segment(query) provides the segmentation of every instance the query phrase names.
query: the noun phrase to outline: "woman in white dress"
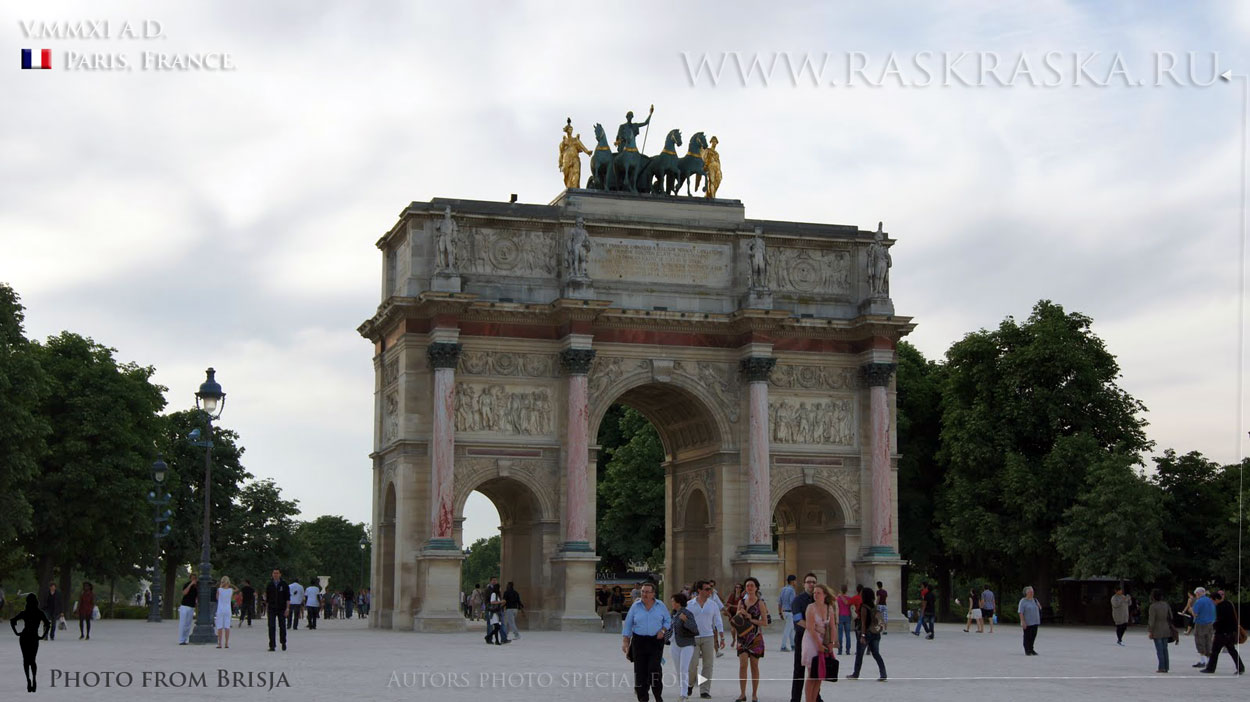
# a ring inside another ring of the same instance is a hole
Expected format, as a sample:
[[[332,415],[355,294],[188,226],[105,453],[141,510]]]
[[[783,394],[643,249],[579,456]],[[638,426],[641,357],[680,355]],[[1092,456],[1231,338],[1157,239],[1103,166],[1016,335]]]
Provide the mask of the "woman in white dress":
[[[229,637],[232,617],[231,606],[234,591],[228,576],[222,576],[217,591],[217,608],[215,614],[215,628],[218,641],[217,648],[229,648]]]

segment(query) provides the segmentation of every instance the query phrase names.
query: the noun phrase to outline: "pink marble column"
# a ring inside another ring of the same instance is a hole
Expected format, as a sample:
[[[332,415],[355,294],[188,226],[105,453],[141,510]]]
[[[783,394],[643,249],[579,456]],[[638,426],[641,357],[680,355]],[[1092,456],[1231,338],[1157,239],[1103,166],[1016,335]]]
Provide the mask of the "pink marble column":
[[[433,371],[433,400],[432,435],[430,445],[430,465],[431,525],[429,548],[454,549],[454,525],[453,502],[454,472],[454,418],[455,370],[461,348],[459,344],[440,342],[429,345],[427,352]]]
[[[877,555],[896,555],[893,527],[893,500],[891,492],[890,431],[890,413],[887,392],[890,378],[896,365],[887,363],[872,363],[863,367],[864,377],[869,390],[871,497],[873,507],[869,549],[869,553]]]
[[[589,541],[589,524],[591,497],[588,487],[588,424],[589,420],[587,375],[596,352],[590,349],[566,349],[560,356],[562,366],[568,375],[567,380],[566,487],[566,522],[564,543],[561,547],[562,551],[592,551]]]
[[[747,550],[753,552],[772,552],[772,547],[770,506],[771,500],[769,445],[768,377],[776,362],[774,358],[760,357],[749,357],[740,361],[740,369],[748,382],[749,413],[748,418],[748,539]]]

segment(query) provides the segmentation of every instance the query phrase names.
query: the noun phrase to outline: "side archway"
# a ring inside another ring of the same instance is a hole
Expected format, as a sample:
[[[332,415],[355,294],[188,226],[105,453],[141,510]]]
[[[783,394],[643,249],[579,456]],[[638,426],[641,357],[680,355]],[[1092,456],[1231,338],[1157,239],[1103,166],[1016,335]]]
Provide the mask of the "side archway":
[[[818,581],[836,588],[844,583],[851,585],[846,579],[852,574],[846,571],[846,521],[840,503],[832,493],[817,485],[801,485],[785,491],[777,501],[774,513],[776,547],[784,573],[802,575],[808,572],[816,574]]]

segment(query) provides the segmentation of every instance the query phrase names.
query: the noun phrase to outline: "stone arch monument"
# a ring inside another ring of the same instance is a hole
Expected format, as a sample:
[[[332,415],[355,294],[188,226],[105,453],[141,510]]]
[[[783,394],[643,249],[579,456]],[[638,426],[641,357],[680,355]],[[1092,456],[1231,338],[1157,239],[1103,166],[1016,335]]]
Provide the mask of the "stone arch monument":
[[[569,189],[548,205],[437,199],[409,205],[376,245],[383,253],[381,305],[358,331],[375,345],[374,517],[379,541],[372,564],[372,627],[442,631],[464,627],[458,607],[462,511],[469,492],[480,491],[495,503],[501,517],[502,579],[515,581],[527,600],[528,624],[537,628],[599,630],[591,598],[595,568],[595,436],[608,406],[619,402],[636,408],[656,426],[665,449],[666,587],[704,577],[730,582],[753,574],[773,598],[787,573],[817,572],[829,583],[883,581],[891,592],[899,591],[893,373],[896,345],[913,327],[910,318],[896,316],[879,264],[892,239],[852,226],[748,219],[739,200],[656,197]]]

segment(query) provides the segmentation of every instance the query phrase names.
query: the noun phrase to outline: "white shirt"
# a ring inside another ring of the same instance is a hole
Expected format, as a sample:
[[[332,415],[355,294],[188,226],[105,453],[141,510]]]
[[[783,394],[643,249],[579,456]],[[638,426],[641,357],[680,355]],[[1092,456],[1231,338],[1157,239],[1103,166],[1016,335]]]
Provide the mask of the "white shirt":
[[[714,631],[723,631],[721,606],[710,596],[705,604],[701,606],[696,598],[689,601],[687,607],[694,616],[699,632],[698,637],[712,636]]]
[[[709,602],[715,602],[718,607],[723,610],[724,608],[724,603],[719,597],[716,591],[714,589],[713,592],[709,598]]]
[[[320,590],[318,586],[314,585],[310,585],[304,590],[305,604],[309,607],[320,607]]]
[[[292,582],[289,586],[290,598],[289,603],[292,605],[304,605],[304,588],[297,582]]]

